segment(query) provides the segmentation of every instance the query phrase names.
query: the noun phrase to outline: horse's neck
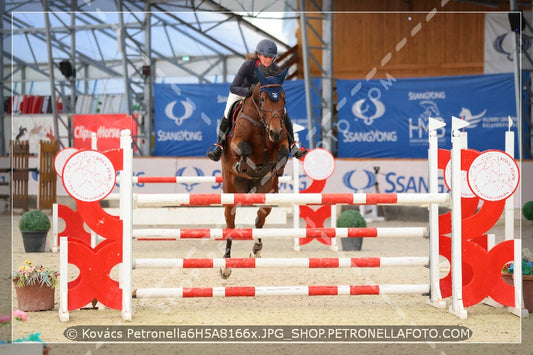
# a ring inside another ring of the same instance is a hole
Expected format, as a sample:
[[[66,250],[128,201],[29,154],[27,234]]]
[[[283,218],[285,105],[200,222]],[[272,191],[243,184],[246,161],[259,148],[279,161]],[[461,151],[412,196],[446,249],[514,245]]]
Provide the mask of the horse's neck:
[[[243,105],[242,110],[243,114],[244,113],[253,119],[259,122],[260,122],[260,118],[258,102],[257,96],[255,99],[253,95],[251,96],[246,98]]]

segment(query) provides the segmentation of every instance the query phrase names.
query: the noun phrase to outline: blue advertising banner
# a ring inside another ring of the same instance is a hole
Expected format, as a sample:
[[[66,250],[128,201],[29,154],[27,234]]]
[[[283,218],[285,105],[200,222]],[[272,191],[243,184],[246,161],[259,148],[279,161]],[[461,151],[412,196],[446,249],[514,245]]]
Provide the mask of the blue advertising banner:
[[[219,122],[224,110],[229,89],[229,84],[154,84],[154,125],[155,137],[154,156],[204,156],[208,147],[216,141],[216,132]]]
[[[427,158],[428,140],[428,118],[433,118],[446,122],[446,127],[438,130],[440,148],[451,149],[451,116],[462,118],[471,123],[467,127],[469,147],[480,151],[491,149],[505,150],[504,132],[508,129],[509,115],[513,121],[512,130],[516,133],[516,110],[513,73],[484,75],[401,79],[394,78],[371,80],[337,80],[338,104],[338,157],[361,158]],[[515,153],[519,148],[515,143]]]
[[[216,140],[216,132],[226,104],[230,83],[222,84],[154,84],[154,122],[155,137],[154,156],[199,157],[204,157],[207,150]],[[286,94],[286,108],[292,122],[304,126],[305,130],[299,133],[299,137],[303,144],[308,146],[307,131],[308,126],[307,119],[303,79],[294,81],[287,81],[283,84]],[[313,94],[312,99],[318,105],[320,99],[317,94]],[[315,85],[319,88],[320,82],[316,81]],[[315,131],[319,130],[319,126],[315,124]]]

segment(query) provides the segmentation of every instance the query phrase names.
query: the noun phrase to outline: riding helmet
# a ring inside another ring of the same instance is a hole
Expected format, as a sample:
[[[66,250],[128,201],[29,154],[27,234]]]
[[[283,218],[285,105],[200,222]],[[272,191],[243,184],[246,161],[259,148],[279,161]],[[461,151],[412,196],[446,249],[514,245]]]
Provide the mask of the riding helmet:
[[[277,55],[277,47],[274,41],[273,41],[269,39],[263,39],[258,43],[256,48],[256,52],[265,56],[274,57],[278,56]]]

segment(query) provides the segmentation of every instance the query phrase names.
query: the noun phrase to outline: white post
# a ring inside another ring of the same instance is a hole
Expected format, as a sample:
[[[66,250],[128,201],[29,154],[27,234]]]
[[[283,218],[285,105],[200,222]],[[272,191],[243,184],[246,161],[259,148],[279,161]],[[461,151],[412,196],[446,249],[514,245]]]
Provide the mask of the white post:
[[[451,170],[451,190],[452,210],[451,219],[452,223],[451,244],[451,254],[452,282],[452,304],[449,311],[461,319],[467,319],[467,313],[463,306],[462,293],[462,227],[461,196],[462,192],[461,187],[462,183],[461,162],[461,147],[464,142],[460,129],[467,126],[469,123],[452,116],[452,131]]]
[[[300,180],[299,176],[300,172],[300,164],[299,160],[293,157],[292,161],[293,165],[293,194],[299,194],[299,186]],[[294,204],[292,205],[293,213],[293,228],[298,229],[299,227],[299,205]],[[293,241],[293,251],[300,251],[299,239],[295,238]],[[296,131],[294,134],[294,140],[297,141],[299,140],[299,135]]]
[[[58,252],[59,247],[58,242],[59,244],[58,235],[58,207],[57,203],[54,203],[52,207],[52,231],[53,243],[52,252],[56,253],[57,252]]]
[[[512,313],[518,316],[525,317],[529,316],[528,310],[523,308],[522,279],[522,254],[521,239],[514,239],[514,268],[513,275],[515,291],[515,307],[510,307],[508,310]]]
[[[431,203],[429,206],[429,230],[430,240],[429,261],[430,283],[430,296],[428,303],[433,306],[441,309],[445,308],[446,303],[442,298],[440,289],[439,256],[439,227],[438,223],[439,211],[439,204]],[[434,194],[438,193],[438,140],[437,129],[444,127],[446,123],[430,118],[429,125],[429,138],[428,161],[429,187],[429,193]]]
[[[59,283],[60,289],[59,308],[59,317],[61,321],[65,322],[69,320],[68,301],[68,241],[67,237],[61,237],[60,244],[60,271]]]
[[[336,228],[337,212],[337,207],[336,205],[332,205],[330,206],[331,210],[331,221],[330,219],[331,224],[331,228]],[[337,236],[336,238],[332,238],[331,241],[330,249],[333,251],[338,251],[337,240]]]
[[[91,149],[93,150],[97,150],[97,136],[95,132],[92,132],[91,135]]]
[[[522,261],[521,263],[522,256],[521,239],[514,239],[514,254],[513,256],[514,260],[513,281],[513,285],[515,289],[515,307],[509,307],[508,311],[515,315],[525,317],[529,316],[529,311],[523,308],[522,285],[522,277],[515,277],[515,275],[522,275]]]
[[[122,292],[122,319],[131,321],[132,317],[132,238],[133,192],[133,184],[132,180],[133,166],[133,158],[132,141],[129,130],[121,130],[120,146],[123,151],[123,169],[121,174],[120,197],[120,218],[123,224],[123,244],[122,263],[120,264],[119,281]]]
[[[505,240],[510,240],[514,239],[514,194],[507,198],[505,205],[505,212],[504,216],[505,228]],[[505,152],[508,153],[514,160],[514,133],[511,129],[512,124],[512,120],[509,116],[509,124],[508,131],[505,132]]]

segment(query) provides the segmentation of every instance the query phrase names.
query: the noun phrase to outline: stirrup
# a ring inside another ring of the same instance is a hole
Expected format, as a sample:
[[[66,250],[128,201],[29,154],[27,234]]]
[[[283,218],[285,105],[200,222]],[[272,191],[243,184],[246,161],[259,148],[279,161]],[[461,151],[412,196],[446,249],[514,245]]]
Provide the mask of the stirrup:
[[[308,152],[308,151],[300,142],[296,141],[291,145],[290,150],[291,154],[297,159],[299,160],[305,156]]]
[[[217,142],[216,144],[211,145],[206,155],[208,158],[214,161],[216,161],[220,160],[223,150],[223,146]],[[214,146],[215,147],[212,151],[211,148]]]

